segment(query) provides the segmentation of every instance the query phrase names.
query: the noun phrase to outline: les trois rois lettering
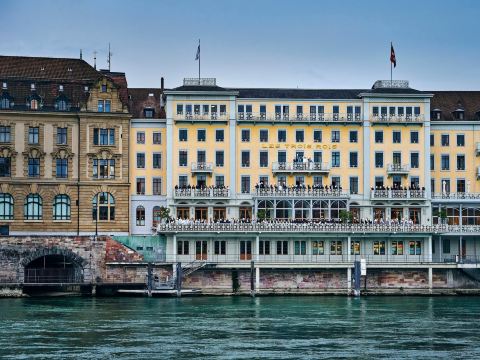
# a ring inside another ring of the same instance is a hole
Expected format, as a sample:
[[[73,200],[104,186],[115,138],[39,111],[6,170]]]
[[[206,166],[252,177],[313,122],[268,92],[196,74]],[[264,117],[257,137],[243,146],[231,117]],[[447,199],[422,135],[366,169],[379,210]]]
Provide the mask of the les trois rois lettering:
[[[315,144],[283,144],[273,143],[271,144],[262,144],[262,148],[269,148],[276,149],[282,148],[289,149],[318,149],[316,150],[323,149],[337,149],[338,145],[339,144],[319,144],[321,143]]]

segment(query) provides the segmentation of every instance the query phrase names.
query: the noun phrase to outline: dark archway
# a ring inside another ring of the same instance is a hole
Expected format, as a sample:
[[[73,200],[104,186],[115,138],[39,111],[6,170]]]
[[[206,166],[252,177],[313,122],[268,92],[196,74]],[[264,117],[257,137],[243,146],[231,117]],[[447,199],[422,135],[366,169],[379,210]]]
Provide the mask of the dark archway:
[[[24,268],[24,283],[79,283],[83,282],[83,274],[82,267],[66,255],[58,254],[53,254],[49,255],[45,255],[38,257],[27,264]]]

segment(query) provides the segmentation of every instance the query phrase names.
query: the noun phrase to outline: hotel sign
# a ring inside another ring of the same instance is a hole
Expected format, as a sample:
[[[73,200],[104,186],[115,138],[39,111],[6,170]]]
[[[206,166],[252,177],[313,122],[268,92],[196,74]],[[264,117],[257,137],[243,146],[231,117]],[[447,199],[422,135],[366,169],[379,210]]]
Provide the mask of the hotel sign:
[[[282,148],[287,149],[309,149],[320,150],[337,149],[338,145],[339,144],[287,144],[283,143],[281,144],[275,143],[277,144],[274,143],[270,144],[262,144],[262,148],[278,149]]]

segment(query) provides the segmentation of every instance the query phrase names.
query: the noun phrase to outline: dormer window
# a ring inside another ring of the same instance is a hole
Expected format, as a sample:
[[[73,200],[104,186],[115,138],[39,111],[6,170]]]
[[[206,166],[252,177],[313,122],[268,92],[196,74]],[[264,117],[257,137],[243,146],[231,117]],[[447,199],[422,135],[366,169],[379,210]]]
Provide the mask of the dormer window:
[[[30,109],[33,110],[37,110],[39,108],[39,104],[37,99],[31,99],[30,102]]]
[[[87,86],[85,86],[84,89],[85,92],[88,92],[89,91],[89,87]]]
[[[70,107],[69,102],[68,104],[68,100],[63,94],[58,97],[57,98],[55,104],[55,109],[58,111],[68,111]]]
[[[0,109],[9,109],[14,106],[13,102],[13,99],[7,94],[9,93],[4,92],[1,97],[0,100]]]
[[[441,115],[442,111],[439,109],[435,109],[432,111],[431,118],[433,120],[439,120],[441,119]]]
[[[144,117],[147,118],[153,118],[155,112],[153,108],[145,108],[144,111]]]
[[[34,92],[27,100],[27,107],[31,110],[36,110],[40,109],[42,105],[41,98],[35,93]]]
[[[455,120],[464,120],[464,110],[460,108],[456,109],[453,113],[453,116]]]
[[[102,84],[101,87],[101,92],[105,93],[106,91],[107,93],[107,85],[106,84]]]

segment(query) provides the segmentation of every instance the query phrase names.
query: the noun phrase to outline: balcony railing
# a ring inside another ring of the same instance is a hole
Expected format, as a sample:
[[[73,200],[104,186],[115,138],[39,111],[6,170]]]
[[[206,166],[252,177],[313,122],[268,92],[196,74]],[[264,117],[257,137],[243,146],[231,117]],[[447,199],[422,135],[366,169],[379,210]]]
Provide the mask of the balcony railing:
[[[191,170],[193,174],[193,172],[200,173],[212,173],[213,171],[213,163],[205,162],[197,162],[191,164]]]
[[[403,116],[377,115],[372,115],[371,120],[372,122],[385,123],[420,123],[424,121],[424,116],[422,115],[407,115]]]
[[[406,164],[388,164],[387,167],[387,173],[390,174],[408,174],[410,170],[410,166]]]
[[[399,200],[403,199],[410,200],[412,199],[417,200],[426,199],[426,194],[425,190],[394,190],[390,189],[388,190],[371,190],[371,199],[382,199],[382,200],[386,199]]]
[[[345,113],[335,113],[307,114],[274,113],[260,112],[261,113],[246,112],[238,112],[237,117],[238,121],[273,122],[310,122],[314,123],[335,122],[361,122],[362,120],[361,114]]]
[[[230,194],[229,189],[210,189],[174,189],[174,197],[177,198],[229,198]]]
[[[305,197],[340,198],[346,198],[350,197],[349,193],[338,189],[327,190],[323,189],[303,189],[289,188],[283,189],[260,188],[252,191],[254,197]]]
[[[476,200],[480,201],[480,193],[471,193],[465,192],[455,193],[445,192],[443,193],[436,193],[432,195],[432,199],[453,200]]]
[[[465,226],[433,225],[392,225],[370,224],[336,224],[309,222],[311,223],[271,222],[247,223],[206,223],[189,222],[185,223],[175,223],[159,224],[155,230],[159,233],[170,233],[185,232],[189,233],[202,232],[223,232],[227,233],[256,232],[276,233],[281,232],[287,232],[298,233],[302,232],[315,233],[371,233],[388,234],[395,233],[412,234],[423,233],[427,234],[451,232],[462,232]],[[480,232],[480,226],[470,226],[466,232]]]
[[[214,112],[204,114],[200,113],[195,113],[185,112],[187,113],[180,112],[182,113],[177,113],[174,118],[174,120],[179,121],[177,120],[198,121],[225,121],[229,120],[228,113],[224,113]]]
[[[330,170],[330,166],[328,163],[312,162],[276,162],[272,164],[272,171],[278,173],[328,173]]]

